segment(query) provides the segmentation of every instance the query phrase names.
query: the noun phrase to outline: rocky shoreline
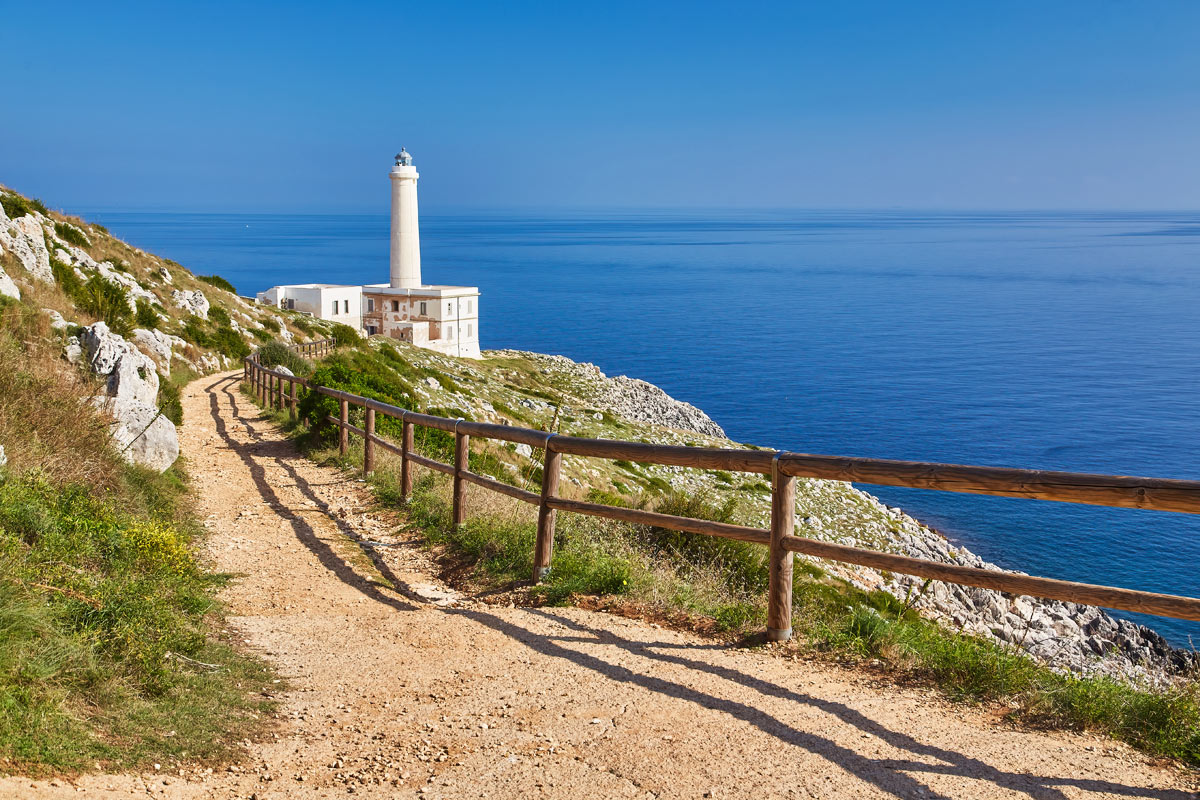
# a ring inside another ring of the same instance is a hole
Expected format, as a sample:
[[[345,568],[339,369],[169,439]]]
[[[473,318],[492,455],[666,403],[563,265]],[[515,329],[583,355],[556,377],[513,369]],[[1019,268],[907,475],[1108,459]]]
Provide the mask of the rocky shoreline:
[[[1100,608],[1029,597],[893,574],[885,575],[873,569],[822,561],[822,568],[864,590],[885,590],[945,626],[1013,647],[1059,671],[1080,675],[1101,675],[1142,685],[1163,686],[1200,668],[1200,653],[1174,647],[1152,628],[1114,617]],[[803,481],[802,494],[822,499],[827,512],[815,512],[801,518],[798,535],[877,549],[913,557],[997,571],[1009,571],[983,559],[897,508],[890,508],[869,493],[843,483],[811,479]],[[736,446],[717,423],[697,407],[675,399],[653,384],[623,376],[609,377],[593,364],[575,362],[562,356],[508,350],[487,352],[488,356],[531,359],[586,402],[624,418],[724,440],[724,446]],[[670,482],[678,489],[695,492],[713,488],[691,479]],[[838,509],[862,503],[868,509],[856,509],[851,525]],[[666,468],[669,479],[681,474],[680,468]]]

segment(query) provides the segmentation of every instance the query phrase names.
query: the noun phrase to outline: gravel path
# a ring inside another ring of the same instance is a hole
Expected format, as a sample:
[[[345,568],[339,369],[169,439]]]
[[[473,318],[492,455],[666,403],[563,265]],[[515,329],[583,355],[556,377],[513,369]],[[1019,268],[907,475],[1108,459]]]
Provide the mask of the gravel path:
[[[1125,746],[1089,737],[1015,730],[987,711],[951,706],[927,692],[876,684],[869,676],[765,653],[737,650],[643,622],[579,610],[492,607],[441,586],[415,536],[396,526],[399,520],[367,512],[370,500],[359,481],[302,459],[237,391],[236,376],[205,377],[186,387],[181,441],[212,535],[208,549],[218,569],[245,574],[225,592],[237,635],[274,662],[289,684],[274,733],[248,747],[240,764],[213,772],[169,765],[144,775],[87,775],[75,781],[0,780],[0,797],[324,798],[328,797],[511,798],[677,798],[871,797],[1196,798],[1196,773],[1155,765]]]

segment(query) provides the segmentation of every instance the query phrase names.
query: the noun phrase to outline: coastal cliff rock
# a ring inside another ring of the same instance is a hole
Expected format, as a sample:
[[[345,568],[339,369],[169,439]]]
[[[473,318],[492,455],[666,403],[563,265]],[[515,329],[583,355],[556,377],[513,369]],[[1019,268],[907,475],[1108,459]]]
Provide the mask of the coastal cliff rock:
[[[535,363],[551,384],[564,385],[575,395],[585,398],[592,404],[623,418],[725,439],[724,430],[706,414],[695,406],[673,398],[660,388],[644,381],[623,376],[608,377],[594,364],[577,362],[560,355],[550,355],[514,350],[488,351],[489,356],[524,359]]]

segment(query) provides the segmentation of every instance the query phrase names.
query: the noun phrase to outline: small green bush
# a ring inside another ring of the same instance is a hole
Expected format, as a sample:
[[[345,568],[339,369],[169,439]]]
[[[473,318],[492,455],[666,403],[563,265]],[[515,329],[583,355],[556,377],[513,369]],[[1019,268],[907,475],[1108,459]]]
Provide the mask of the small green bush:
[[[262,343],[268,343],[272,341],[273,337],[269,331],[259,328],[251,328],[249,332],[257,340]]]
[[[2,194],[0,198],[0,204],[3,208],[6,215],[12,220],[30,214],[35,210],[45,214],[49,213],[40,200],[28,199],[16,194]]]
[[[86,312],[103,320],[113,332],[123,336],[129,335],[133,328],[134,313],[130,307],[126,291],[123,287],[104,278],[98,274],[91,277],[79,290],[75,299],[77,307]]]
[[[56,222],[54,225],[55,231],[59,238],[68,243],[78,247],[85,248],[91,246],[85,235],[74,226],[66,223]]]
[[[75,272],[74,268],[51,257],[50,262],[52,273],[59,286],[68,297],[74,299],[82,287],[83,283]]]
[[[258,349],[259,362],[263,367],[272,368],[279,366],[284,366],[294,374],[300,376],[307,375],[311,369],[311,364],[305,359],[289,348],[285,343],[278,341],[271,341]]]
[[[212,338],[205,328],[204,321],[196,315],[190,315],[182,322],[180,330],[180,336],[186,340],[199,347],[203,347],[207,348],[212,346]]]
[[[240,334],[228,326],[221,326],[216,329],[211,338],[212,347],[229,358],[239,361],[249,355],[251,351],[250,346]]]
[[[333,323],[331,334],[336,347],[353,346],[359,344],[363,339],[356,330],[350,326],[339,323]]]
[[[218,275],[197,275],[196,278],[201,281],[234,294],[237,294],[237,290],[229,281]]]
[[[223,307],[213,304],[208,311],[208,316],[209,320],[219,326],[230,326],[231,322],[229,314]]]
[[[135,319],[138,327],[151,330],[156,329],[159,325],[161,320],[152,303],[143,298],[136,299],[136,308]]]
[[[291,319],[292,324],[298,329],[311,337],[315,330],[308,317],[304,315],[297,315]]]

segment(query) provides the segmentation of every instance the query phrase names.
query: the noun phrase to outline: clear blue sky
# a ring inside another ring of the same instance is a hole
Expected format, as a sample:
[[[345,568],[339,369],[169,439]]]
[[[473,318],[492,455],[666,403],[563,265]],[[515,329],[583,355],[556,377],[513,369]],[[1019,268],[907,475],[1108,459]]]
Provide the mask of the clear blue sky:
[[[6,71],[0,103],[0,181],[60,207],[117,210],[380,212],[386,208],[388,158],[404,144],[421,170],[424,211],[471,207],[815,207],[1200,209],[1200,1],[955,2],[497,3],[4,3],[0,36]]]

